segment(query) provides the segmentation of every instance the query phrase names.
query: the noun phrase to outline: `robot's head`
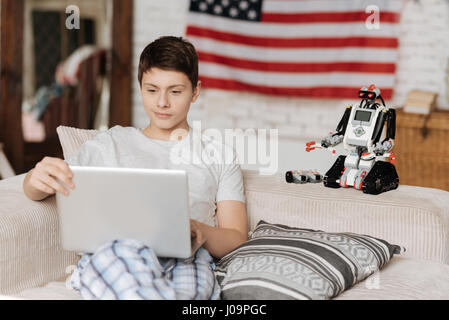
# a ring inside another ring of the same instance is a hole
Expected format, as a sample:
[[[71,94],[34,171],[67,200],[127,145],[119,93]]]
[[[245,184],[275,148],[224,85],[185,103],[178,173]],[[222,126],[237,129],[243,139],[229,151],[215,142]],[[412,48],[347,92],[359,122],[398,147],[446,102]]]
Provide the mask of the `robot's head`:
[[[359,98],[363,99],[374,100],[380,97],[380,89],[376,88],[377,87],[373,84],[368,87],[369,88],[363,87],[360,89],[358,94]]]

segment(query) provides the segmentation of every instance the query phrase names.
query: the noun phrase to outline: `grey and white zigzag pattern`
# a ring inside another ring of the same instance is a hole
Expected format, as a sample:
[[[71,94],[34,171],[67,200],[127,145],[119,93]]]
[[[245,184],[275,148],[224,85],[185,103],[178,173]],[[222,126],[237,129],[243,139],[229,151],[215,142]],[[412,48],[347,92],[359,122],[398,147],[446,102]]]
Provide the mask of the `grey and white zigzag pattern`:
[[[285,296],[293,298],[318,299],[328,299],[336,296],[356,283],[364,279],[384,266],[395,253],[400,253],[403,248],[369,236],[350,233],[329,233],[307,229],[293,228],[282,225],[275,225],[260,221],[253,233],[250,240],[221,259],[216,268],[216,274],[225,295],[227,290],[234,292],[253,289],[258,287],[266,290],[279,291]]]

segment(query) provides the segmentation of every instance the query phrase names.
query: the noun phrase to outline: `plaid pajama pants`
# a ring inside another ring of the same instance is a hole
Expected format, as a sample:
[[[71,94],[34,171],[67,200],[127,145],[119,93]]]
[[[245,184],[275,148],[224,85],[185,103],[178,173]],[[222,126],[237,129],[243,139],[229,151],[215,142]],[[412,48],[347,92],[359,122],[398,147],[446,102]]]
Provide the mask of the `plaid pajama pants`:
[[[200,248],[193,257],[186,259],[164,258],[158,258],[152,249],[137,241],[129,239],[121,239],[104,244],[93,254],[84,254],[78,263],[77,268],[71,278],[72,287],[80,292],[83,299],[134,299],[155,300],[168,299],[189,300],[196,299],[201,300],[212,299],[220,299],[220,288],[214,274],[214,261],[206,249]]]

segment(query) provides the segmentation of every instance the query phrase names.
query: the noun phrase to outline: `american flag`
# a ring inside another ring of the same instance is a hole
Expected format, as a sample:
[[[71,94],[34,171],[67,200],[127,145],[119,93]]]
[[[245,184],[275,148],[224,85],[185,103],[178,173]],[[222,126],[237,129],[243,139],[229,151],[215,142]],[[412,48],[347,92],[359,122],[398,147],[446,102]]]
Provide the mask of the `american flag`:
[[[199,72],[203,87],[230,90],[247,91],[275,95],[332,98],[356,98],[359,89],[373,83],[381,89],[383,98],[392,98],[398,49],[399,15],[402,5],[402,0],[190,0],[186,36],[196,47],[199,59]],[[379,19],[378,29],[373,23],[377,11]]]

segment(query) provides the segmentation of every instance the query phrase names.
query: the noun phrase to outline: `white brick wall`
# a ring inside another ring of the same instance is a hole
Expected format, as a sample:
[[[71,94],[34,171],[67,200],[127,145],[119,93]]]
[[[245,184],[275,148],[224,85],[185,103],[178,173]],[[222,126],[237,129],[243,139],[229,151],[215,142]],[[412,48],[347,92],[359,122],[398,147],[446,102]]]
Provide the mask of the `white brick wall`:
[[[184,36],[188,6],[188,0],[134,0],[134,19],[133,42],[133,73],[135,82],[133,82],[133,114],[132,121],[134,126],[143,127],[147,125],[147,118],[142,106],[137,77],[137,68],[140,54],[146,45],[162,35]]]
[[[440,93],[437,99],[437,106],[443,109],[449,109],[448,74],[449,52],[449,1],[445,0],[428,0],[414,1],[408,0],[405,4],[401,21],[400,43],[395,92],[393,103],[399,105],[405,101],[407,93],[413,89],[422,89]]]
[[[280,165],[288,166],[302,162],[305,155],[303,142],[310,139],[318,140],[336,127],[348,103],[358,103],[359,100],[328,99],[283,98],[246,93],[229,92],[217,90],[203,90],[197,102],[192,105],[189,115],[189,120],[202,120],[202,128],[214,127],[219,129],[230,128],[278,128],[280,142],[279,151]],[[400,37],[399,60],[397,67],[397,79],[394,98],[387,103],[392,106],[399,106],[403,104],[409,91],[413,89],[424,89],[439,92],[437,106],[442,109],[449,109],[449,99],[446,95],[449,85],[447,78],[449,59],[449,0],[405,0],[400,27]],[[133,69],[136,80],[138,59],[141,52],[147,44],[162,35],[184,36],[188,4],[188,0],[135,0],[134,54]],[[137,80],[134,82],[133,113],[133,125],[139,127],[147,126],[148,121],[142,106]],[[312,153],[307,153],[309,163],[327,163],[317,152],[311,162]],[[297,141],[298,149],[292,148],[292,140]]]

